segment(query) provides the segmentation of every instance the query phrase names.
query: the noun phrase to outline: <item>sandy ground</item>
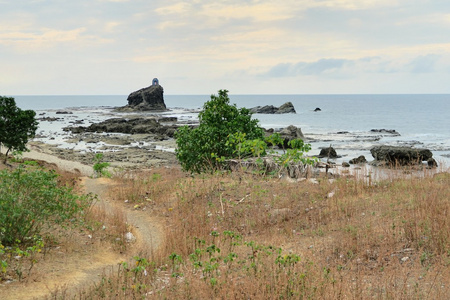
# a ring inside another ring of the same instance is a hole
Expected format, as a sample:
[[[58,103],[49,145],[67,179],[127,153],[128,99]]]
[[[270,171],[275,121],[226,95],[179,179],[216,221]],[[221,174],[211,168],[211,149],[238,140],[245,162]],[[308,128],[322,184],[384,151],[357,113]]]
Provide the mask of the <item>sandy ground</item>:
[[[72,172],[78,172],[85,176],[82,180],[83,192],[97,194],[99,200],[96,204],[111,214],[115,211],[119,210],[123,212],[128,223],[133,227],[133,231],[136,237],[136,241],[126,255],[117,253],[109,246],[87,251],[78,251],[67,253],[55,251],[47,258],[36,265],[36,270],[41,275],[31,282],[16,282],[0,285],[0,299],[44,299],[51,298],[55,290],[65,290],[68,295],[75,296],[80,289],[100,281],[102,274],[116,270],[120,262],[127,261],[139,252],[150,253],[156,250],[161,245],[163,237],[161,221],[150,216],[149,211],[138,211],[125,207],[123,203],[118,203],[111,199],[110,192],[115,183],[113,180],[105,178],[92,178],[93,171],[92,167],[76,162],[62,159],[49,154],[44,153],[34,150],[24,153],[22,157],[38,160],[42,160],[55,165],[64,170]]]

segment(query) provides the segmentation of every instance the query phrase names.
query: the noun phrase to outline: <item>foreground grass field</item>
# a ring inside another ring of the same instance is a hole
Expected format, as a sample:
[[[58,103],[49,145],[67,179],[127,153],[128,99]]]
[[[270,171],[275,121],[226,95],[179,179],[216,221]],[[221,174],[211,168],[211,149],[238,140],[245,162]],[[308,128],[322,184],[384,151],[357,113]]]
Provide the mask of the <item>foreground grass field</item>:
[[[335,180],[320,178],[316,181],[291,182],[239,173],[190,177],[175,168],[162,168],[147,172],[129,173],[117,180],[117,187],[110,193],[114,200],[127,203],[136,210],[142,210],[155,217],[164,218],[165,240],[157,253],[144,251],[130,261],[121,263],[113,274],[104,275],[101,282],[79,293],[78,298],[132,299],[137,298],[195,299],[448,299],[450,295],[450,220],[449,215],[450,173],[442,173],[422,178],[413,177],[387,180],[369,184],[361,180],[343,178]]]

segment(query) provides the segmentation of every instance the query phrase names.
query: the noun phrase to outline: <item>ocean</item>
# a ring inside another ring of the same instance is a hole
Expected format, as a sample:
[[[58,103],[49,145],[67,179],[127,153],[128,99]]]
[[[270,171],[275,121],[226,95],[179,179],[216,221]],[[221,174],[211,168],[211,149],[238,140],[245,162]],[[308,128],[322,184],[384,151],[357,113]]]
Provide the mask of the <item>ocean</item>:
[[[376,145],[402,145],[431,149],[437,161],[450,166],[450,95],[303,95],[230,95],[230,102],[240,107],[250,107],[269,105],[279,106],[288,101],[292,102],[296,110],[296,114],[269,115],[265,114],[254,114],[253,117],[259,120],[262,127],[278,129],[291,125],[300,127],[312,146],[311,154],[317,154],[322,147],[333,146],[341,157],[337,162],[346,161],[360,155],[365,155],[368,160],[373,160],[369,149]],[[119,114],[111,112],[113,107],[123,106],[127,104],[127,95],[95,96],[14,96],[19,107],[23,109],[32,109],[46,116],[52,116],[59,110],[69,110],[73,112],[60,122],[42,122],[39,129],[42,136],[52,136],[51,142],[48,138],[42,138],[45,142],[60,143],[60,147],[67,147],[61,128],[74,122],[76,118],[86,120],[84,126]],[[195,120],[204,102],[209,101],[210,95],[165,95],[165,104],[171,111],[162,114],[170,116],[176,116],[183,121]],[[375,133],[372,129],[396,130],[401,135],[397,136],[386,133]],[[320,112],[314,112],[315,108],[321,108]]]

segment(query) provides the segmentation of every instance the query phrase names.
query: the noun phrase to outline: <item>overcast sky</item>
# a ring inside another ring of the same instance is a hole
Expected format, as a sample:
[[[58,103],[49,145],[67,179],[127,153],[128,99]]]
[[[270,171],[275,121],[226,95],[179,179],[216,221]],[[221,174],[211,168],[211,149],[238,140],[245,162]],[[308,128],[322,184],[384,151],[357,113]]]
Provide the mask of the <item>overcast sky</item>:
[[[228,89],[231,94],[273,94],[450,93],[450,0],[280,0],[276,1],[256,0],[197,0],[191,1],[161,0],[0,0],[0,95],[127,94],[137,89],[150,85],[153,78],[158,77],[167,94],[211,94],[220,89]]]

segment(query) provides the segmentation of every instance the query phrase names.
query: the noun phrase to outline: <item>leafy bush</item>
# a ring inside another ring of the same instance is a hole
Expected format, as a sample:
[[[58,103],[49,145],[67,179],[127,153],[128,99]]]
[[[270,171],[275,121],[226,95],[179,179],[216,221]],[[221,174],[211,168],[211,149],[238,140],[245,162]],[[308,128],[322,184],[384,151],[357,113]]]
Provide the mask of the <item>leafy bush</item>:
[[[111,174],[105,169],[108,168],[110,165],[110,163],[101,161],[103,160],[103,154],[101,153],[97,153],[94,158],[94,163],[95,161],[93,168],[95,173],[97,177],[103,177],[101,176],[107,177],[111,177]]]
[[[29,139],[33,138],[37,129],[38,123],[35,119],[36,112],[32,110],[22,110],[16,106],[14,98],[0,96],[0,145],[6,146],[7,150],[5,160],[6,161],[9,151],[13,150],[22,151],[26,151],[26,144]]]
[[[77,217],[92,204],[93,197],[89,195],[80,196],[73,194],[71,188],[58,185],[57,176],[54,172],[50,172],[41,170],[28,171],[19,167],[16,171],[10,171],[4,170],[0,172],[0,244],[6,246],[10,246],[18,244],[26,244],[42,234],[43,229],[50,229],[57,225],[73,225],[77,224]]]
[[[251,118],[251,114],[249,110],[245,108],[238,108],[234,105],[229,104],[228,90],[218,90],[218,96],[211,94],[211,100],[205,103],[202,111],[199,115],[200,124],[198,128],[193,129],[187,126],[182,127],[176,132],[177,144],[176,155],[183,169],[186,171],[199,173],[214,170],[222,167],[225,159],[238,157],[236,151],[235,144],[229,142],[229,136],[238,133],[245,134],[245,140],[263,139],[264,135],[263,129],[258,126],[258,120]]]

